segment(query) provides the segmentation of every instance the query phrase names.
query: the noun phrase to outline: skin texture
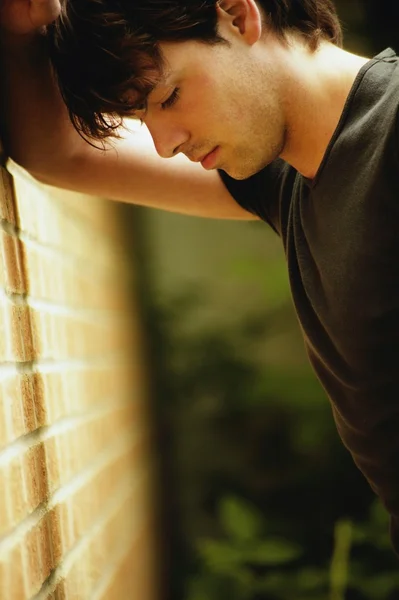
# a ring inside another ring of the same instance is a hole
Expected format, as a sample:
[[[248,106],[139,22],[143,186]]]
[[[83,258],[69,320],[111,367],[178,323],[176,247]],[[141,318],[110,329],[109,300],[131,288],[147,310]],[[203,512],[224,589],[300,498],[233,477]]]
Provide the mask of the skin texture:
[[[57,18],[61,10],[61,5],[59,0],[1,0],[0,7],[0,21],[1,29],[9,34],[23,36],[33,35],[35,31],[49,24]]]
[[[305,176],[311,178],[315,175],[341,115],[348,93],[359,70],[368,59],[348,53],[327,42],[322,42],[316,52],[311,52],[299,36],[288,38],[288,43],[275,36],[262,22],[262,15],[254,0],[239,0],[228,5],[228,10],[219,9],[219,32],[230,44],[210,46],[196,42],[160,44],[165,60],[165,82],[159,85],[150,96],[149,108],[145,116],[141,115],[151,134],[157,151],[161,157],[170,158],[180,151],[194,161],[219,146],[217,161],[213,168],[223,169],[236,179],[243,179],[257,172],[278,157],[283,158]],[[170,98],[177,88],[179,97],[172,106],[162,108],[162,103]]]
[[[149,108],[143,120],[151,133],[157,151],[163,157],[168,158],[181,151],[192,160],[199,159],[216,147],[220,146],[216,168],[223,169],[237,179],[248,177],[276,158],[282,151],[285,134],[285,122],[283,110],[279,105],[281,78],[272,51],[267,56],[260,41],[262,28],[261,15],[254,2],[239,4],[239,12],[232,14],[219,9],[219,33],[230,43],[211,46],[195,42],[161,44],[167,72],[165,82],[156,89],[150,97]],[[161,103],[168,99],[177,87],[180,91],[177,101],[170,107],[163,109]],[[274,40],[275,48],[281,45]]]

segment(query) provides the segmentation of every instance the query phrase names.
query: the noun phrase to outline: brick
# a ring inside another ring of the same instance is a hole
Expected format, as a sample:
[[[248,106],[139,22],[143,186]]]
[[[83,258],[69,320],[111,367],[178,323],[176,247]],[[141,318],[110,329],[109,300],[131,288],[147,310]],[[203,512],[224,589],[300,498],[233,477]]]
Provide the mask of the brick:
[[[25,583],[26,571],[22,554],[22,548],[20,544],[17,544],[6,553],[2,554],[0,552],[0,573],[1,597],[5,599],[21,599],[25,600]]]
[[[127,473],[126,468],[129,463],[130,451],[109,465],[93,479],[87,481],[85,485],[62,503],[50,508],[25,534],[15,541],[5,556],[5,568],[11,577],[23,570],[25,582],[25,596],[11,596],[17,598],[28,598],[39,592],[43,582],[61,562],[63,558],[83,536],[88,535],[95,522],[100,519],[106,504],[113,500],[112,496],[108,497],[106,491],[112,490],[119,494],[121,487],[126,486],[126,480],[121,479],[121,475]],[[114,548],[121,538],[130,535],[130,522],[136,506],[134,493],[123,503],[123,527],[121,515],[116,523],[114,514],[113,520],[104,536],[104,544],[96,534],[90,548],[91,560],[81,564],[85,571],[78,576],[86,576],[89,569],[104,568],[104,563],[113,555],[109,543]],[[70,529],[70,523],[81,519],[82,510],[85,516],[85,527],[80,521],[80,527]],[[58,598],[65,584],[61,584],[54,593]],[[79,579],[80,593],[86,584]],[[17,564],[10,565],[11,558]],[[85,503],[82,494],[86,495],[87,499]],[[114,485],[110,489],[109,482]],[[95,505],[92,499],[97,499]],[[82,567],[77,566],[79,572]],[[0,553],[0,566],[2,558]]]
[[[104,503],[121,487],[121,483],[131,483],[132,487],[140,472],[140,450],[135,446],[111,462],[66,500],[63,506],[60,510],[62,515],[64,532],[68,530],[68,540],[70,549],[89,530],[96,518],[100,518]],[[146,477],[140,478],[141,486],[146,485]],[[135,497],[139,497],[141,490],[135,488]],[[133,466],[137,466],[137,473],[133,472]],[[133,513],[136,505],[133,501],[132,508]]]
[[[143,528],[139,537],[131,544],[126,553],[119,562],[112,577],[103,591],[100,595],[95,595],[94,600],[106,600],[128,598],[131,600],[154,600],[159,597],[159,582],[156,576],[157,575],[154,558],[154,548],[151,541],[153,537],[152,532],[152,528],[150,526]]]
[[[12,331],[11,304],[7,297],[0,294],[0,362],[13,362],[14,356],[11,340],[13,334]]]
[[[59,190],[52,190],[52,196],[68,211],[73,214],[75,219],[81,222],[85,227],[89,227],[107,234],[107,238],[111,238],[112,242],[119,242],[120,236],[120,232],[119,225],[115,217],[117,213],[117,203],[100,198],[87,196],[70,192],[65,193]]]
[[[7,510],[1,517],[1,532],[3,535],[17,525],[26,515],[28,511],[34,508],[29,506],[29,500],[27,496],[27,490],[25,484],[25,475],[23,467],[23,457],[17,456],[6,465],[2,466],[0,473],[0,487],[6,490],[6,502]]]
[[[24,409],[18,383],[18,375],[15,373],[0,380],[0,450],[7,444],[26,433],[24,414]]]
[[[128,598],[132,600],[151,600],[143,593],[139,594],[137,588],[143,587],[136,580],[137,562],[141,567],[142,560],[137,557],[133,557],[133,553],[136,548],[136,544],[132,544],[129,548],[125,555],[116,566],[112,579],[111,579],[101,595],[97,596],[95,600],[108,600],[112,598]],[[140,552],[143,550],[140,545]],[[142,539],[140,536],[140,543]]]
[[[6,233],[5,231],[0,231],[1,239],[1,251],[3,263],[5,286],[7,293],[24,294],[27,292],[27,285],[25,279],[24,254],[22,245],[19,239]]]
[[[17,305],[10,301],[7,297],[0,295],[0,362],[23,362],[33,360],[34,356],[33,350],[31,320],[30,312],[28,307],[24,305]]]
[[[127,310],[126,294],[120,282],[124,281],[117,269],[112,270],[108,269],[96,268],[92,261],[83,263],[67,254],[59,252],[50,252],[48,248],[30,243],[28,239],[25,243],[21,242],[27,268],[28,281],[26,285],[29,295],[36,299],[40,299],[71,307],[97,309]]]
[[[104,356],[104,349],[109,354],[126,353],[129,347],[130,337],[130,330],[123,319],[119,321],[104,319],[100,320],[90,319],[83,313],[62,314],[30,307],[29,314],[25,316],[21,309],[21,315],[26,317],[27,323],[29,315],[32,329],[32,346],[26,348],[26,356],[31,351],[37,358],[59,360],[71,358],[90,359],[97,357]]]
[[[47,500],[50,494],[60,487],[67,484],[69,480],[87,466],[119,436],[125,431],[131,430],[131,406],[123,406],[112,412],[106,412],[90,420],[84,420],[52,437],[49,430],[49,437],[29,448],[21,455],[15,457],[0,467],[0,490],[4,491],[0,498],[0,537],[14,527],[27,515],[31,513],[42,503]],[[143,446],[144,440],[142,436],[135,444],[130,459],[134,458],[138,465],[143,456]],[[101,494],[94,499],[91,496],[87,504],[89,513],[93,510],[93,503],[96,499],[101,502]],[[104,482],[104,490],[112,481],[112,473],[108,473],[107,478]],[[115,467],[113,473],[121,475],[121,471]],[[129,465],[125,464],[125,471],[128,472]],[[76,526],[82,527],[76,520]]]
[[[6,221],[14,225],[17,223],[15,207],[15,201],[13,181],[11,175],[2,167],[0,167],[0,220]]]
[[[131,428],[130,407],[122,407],[121,409],[110,412],[104,412],[95,418],[78,422],[72,427],[64,431],[59,431],[56,436],[49,437],[45,442],[46,447],[48,478],[48,486],[50,491],[58,489],[67,482],[82,469],[87,466],[105,449],[112,444],[117,437],[122,435]]]
[[[104,416],[88,423],[82,422],[80,426],[66,431],[59,435],[37,443],[21,454],[13,457],[7,462],[0,465],[0,537],[8,532],[41,504],[49,499],[50,494],[62,486],[67,484],[69,480],[90,464],[103,451],[115,441],[129,427],[129,421],[125,419],[127,413],[122,410],[118,415]],[[142,440],[135,444],[134,452],[136,457],[142,456]],[[89,513],[93,508],[94,500],[90,499],[89,505]],[[106,421],[111,425],[109,431],[105,426]],[[99,496],[96,500],[101,501]]]
[[[68,598],[65,587],[65,583],[64,581],[60,581],[58,585],[56,590],[53,595],[54,600],[71,600],[73,599],[69,596]]]
[[[150,526],[154,499],[151,495],[149,425],[145,402],[145,377],[140,350],[140,321],[131,314],[138,311],[128,294],[133,280],[119,231],[118,212],[115,204],[38,185],[27,173],[11,163],[15,179],[16,203],[10,176],[3,169],[0,180],[0,243],[2,261],[0,268],[0,362],[6,362],[0,377],[0,597],[22,599],[34,597],[44,585],[43,594],[54,600],[92,597],[110,564],[109,598],[131,598],[139,581],[140,600],[153,600],[148,587],[153,572],[152,547],[153,530]],[[56,589],[45,583],[53,572],[57,576]]]
[[[20,534],[0,555],[0,582],[3,593],[2,597],[19,600],[24,600],[33,596],[38,593],[42,585],[56,565],[55,560],[57,558],[53,550],[59,538],[57,531],[57,521],[55,511],[51,510],[43,515],[24,535]]]
[[[3,505],[0,514],[0,536],[5,535],[28,515],[32,513],[47,496],[47,483],[45,461],[45,450],[42,443],[37,443],[20,455],[13,457],[6,463],[0,464],[0,491],[1,489],[0,501]]]
[[[67,598],[77,598],[80,593],[83,598],[90,596],[109,559],[117,550],[118,545],[126,546],[129,539],[133,539],[137,534],[132,523],[132,516],[134,508],[134,502],[132,497],[128,497],[116,509],[104,523],[94,531],[94,535],[88,536],[86,543],[81,546],[80,551],[74,558],[75,559],[63,583]]]
[[[121,203],[102,198],[87,196],[80,194],[43,186],[43,190],[47,192],[57,204],[57,208],[81,227],[85,229],[93,230],[102,235],[114,253],[121,251],[123,256],[126,253],[122,247],[120,225],[125,213],[121,212]]]
[[[43,583],[47,578],[55,567],[59,558],[53,551],[55,546],[60,543],[55,511],[53,510],[47,513],[24,537],[22,541],[20,542],[25,565],[25,597],[29,598],[38,593],[41,588]]]
[[[44,401],[43,390],[43,382],[41,374],[32,372],[33,373],[15,373],[0,380],[0,450],[7,444],[14,441],[20,437],[34,431],[38,428],[49,423],[46,412],[47,406]],[[52,401],[56,402],[55,397]]]
[[[3,293],[3,289],[5,293],[6,283],[6,273],[4,268],[4,264],[0,264],[0,293]]]
[[[24,413],[25,431],[27,433],[35,430],[49,423],[47,416],[47,406],[45,400],[43,378],[41,373],[37,372],[29,372],[27,373],[19,373],[18,379],[19,392]]]
[[[24,483],[26,491],[27,504],[25,514],[31,513],[35,508],[48,499],[48,489],[46,460],[47,458],[45,444],[41,442],[33,447],[28,449],[23,457]]]
[[[125,254],[118,240],[119,236],[114,217],[115,205],[111,202],[104,203],[96,199],[92,210],[84,219],[80,218],[82,213],[77,207],[79,203],[83,204],[91,201],[85,196],[56,190],[39,184],[17,165],[13,165],[13,173],[15,177],[15,186],[18,202],[19,223],[22,231],[47,246],[64,251],[71,255],[80,257],[86,260],[90,256],[90,261],[107,267],[111,269],[122,260],[126,260]],[[93,256],[93,248],[97,249]]]
[[[34,345],[32,334],[32,328],[31,313],[28,306],[22,305],[15,305],[10,302],[8,309],[10,326],[9,327],[9,331],[11,340],[12,356],[12,360],[18,362],[24,362],[31,361],[35,358]]]
[[[59,371],[43,372],[39,375],[43,386],[43,395],[46,405],[47,425],[69,415],[81,413],[89,411],[100,405],[107,403],[110,408],[130,400],[132,413],[131,419],[133,423],[138,421],[141,425],[144,417],[143,398],[134,390],[135,376],[137,369],[126,361],[122,361],[91,366],[89,362],[82,368],[72,366]]]
[[[7,531],[10,527],[11,518],[10,517],[10,510],[8,504],[8,498],[9,494],[8,489],[8,482],[4,485],[4,478],[0,472],[0,490],[0,537],[2,532]],[[3,580],[4,579],[0,579],[0,587]],[[1,563],[1,553],[0,555],[0,565]]]
[[[105,413],[91,420],[86,420],[57,435],[39,442],[0,467],[0,536],[3,535],[48,498],[50,494],[61,486],[67,484],[69,480],[90,463],[116,439],[125,431],[131,429],[132,419],[131,420],[132,407],[126,406],[109,413]],[[142,456],[143,438],[135,444],[134,451],[136,458]],[[93,510],[93,501],[89,500],[89,511]]]
[[[0,296],[0,314],[3,313],[3,317],[0,321],[0,362],[22,362],[31,361],[37,358],[46,359],[91,358],[104,356],[104,349],[110,355],[115,354],[126,355],[129,351],[131,344],[131,331],[129,315],[118,314],[113,318],[105,316],[101,319],[101,315],[96,319],[85,311],[78,312],[60,313],[25,305],[14,304],[7,298]]]

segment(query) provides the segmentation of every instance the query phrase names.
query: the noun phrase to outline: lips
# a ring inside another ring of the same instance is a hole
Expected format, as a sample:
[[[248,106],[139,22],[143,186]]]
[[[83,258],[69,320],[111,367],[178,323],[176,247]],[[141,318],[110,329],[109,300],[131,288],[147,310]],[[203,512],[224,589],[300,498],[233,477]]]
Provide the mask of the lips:
[[[200,158],[196,160],[196,162],[200,162],[202,163],[208,155],[212,152],[214,151],[212,149],[211,151],[204,155]]]
[[[204,169],[208,170],[214,168],[216,161],[219,149],[219,146],[217,146],[200,161]]]
[[[190,161],[198,163],[201,163],[204,168],[208,169],[212,168],[212,166],[215,160],[219,150],[219,146],[216,146],[215,148],[208,153],[199,157],[195,158],[190,156],[190,154],[186,153],[185,153],[187,157]]]
[[[193,158],[188,154],[185,155],[190,159],[190,161],[198,163],[203,161],[213,150],[206,154],[200,156],[202,157]]]

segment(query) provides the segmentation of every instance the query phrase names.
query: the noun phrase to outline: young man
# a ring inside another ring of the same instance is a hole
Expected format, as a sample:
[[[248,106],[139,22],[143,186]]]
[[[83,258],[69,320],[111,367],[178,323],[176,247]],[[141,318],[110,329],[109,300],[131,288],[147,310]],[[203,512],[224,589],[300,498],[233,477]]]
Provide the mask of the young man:
[[[5,130],[8,152],[38,179],[57,186],[194,215],[229,218],[258,218],[267,222],[282,238],[287,258],[292,293],[310,361],[329,397],[338,431],[357,464],[390,513],[392,544],[399,555],[399,267],[399,153],[398,148],[399,64],[394,52],[388,49],[371,60],[341,50],[341,29],[331,0],[191,0],[187,3],[176,0],[67,0],[62,15],[42,39],[34,30],[53,21],[60,7],[55,0],[0,0],[2,25]],[[119,117],[133,116],[144,121],[159,156],[153,150],[146,133],[121,133]],[[86,142],[81,136],[95,142],[119,132],[113,150],[101,151]],[[52,80],[47,54],[51,57],[64,102]],[[64,101],[75,126],[71,127]]]

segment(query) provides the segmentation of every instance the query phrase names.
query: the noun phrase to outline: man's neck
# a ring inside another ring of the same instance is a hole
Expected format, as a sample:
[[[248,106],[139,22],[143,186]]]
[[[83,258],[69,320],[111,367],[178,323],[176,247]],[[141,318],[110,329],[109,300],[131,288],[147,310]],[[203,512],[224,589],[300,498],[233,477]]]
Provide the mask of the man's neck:
[[[287,130],[286,140],[281,157],[305,177],[313,179],[316,175],[341,116],[347,99],[359,71],[369,59],[349,53],[329,43],[322,43],[316,53],[311,53],[300,46],[291,48],[290,74],[285,103]]]

